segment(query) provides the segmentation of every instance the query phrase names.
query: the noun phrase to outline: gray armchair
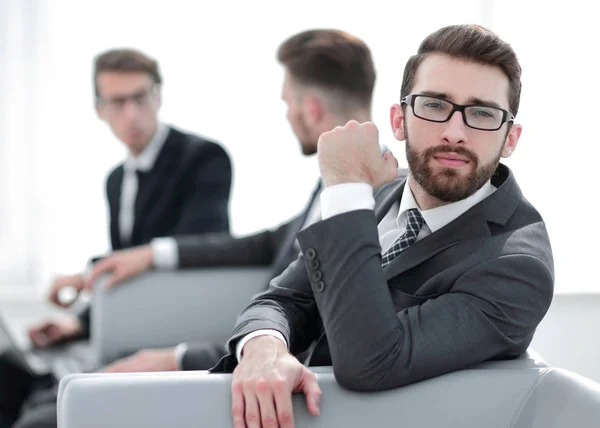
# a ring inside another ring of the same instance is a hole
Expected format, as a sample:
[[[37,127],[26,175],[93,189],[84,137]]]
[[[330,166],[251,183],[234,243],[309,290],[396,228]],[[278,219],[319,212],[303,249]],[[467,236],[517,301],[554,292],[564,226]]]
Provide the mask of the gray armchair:
[[[207,341],[226,344],[237,316],[256,294],[266,289],[271,272],[268,268],[248,268],[199,269],[173,272],[163,271],[151,272],[130,280],[114,288],[106,290],[103,286],[106,278],[101,278],[94,286],[94,295],[92,301],[91,342],[100,362],[106,363],[143,348],[173,346],[181,342]]]
[[[314,368],[323,393],[320,416],[314,417],[308,413],[303,396],[297,394],[294,399],[296,427],[390,427],[503,428],[564,428],[597,426],[600,421],[600,385],[566,370],[548,367],[536,359],[529,356],[518,360],[488,363],[393,390],[374,393],[360,393],[342,389],[336,382],[330,368]],[[109,426],[115,428],[135,427],[160,428],[175,426],[179,428],[232,426],[231,415],[230,375],[201,372],[174,372],[146,374],[101,374],[73,375],[61,380],[58,401],[59,428],[103,428]]]

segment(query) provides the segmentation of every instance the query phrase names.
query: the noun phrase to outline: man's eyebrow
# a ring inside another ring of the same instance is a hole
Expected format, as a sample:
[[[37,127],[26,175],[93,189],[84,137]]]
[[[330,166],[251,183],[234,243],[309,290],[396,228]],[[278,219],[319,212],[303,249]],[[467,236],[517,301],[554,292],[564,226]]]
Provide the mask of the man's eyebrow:
[[[116,94],[112,96],[105,98],[108,100],[116,100],[118,101],[123,100],[141,95],[147,91],[148,91],[148,88],[146,88],[142,87],[130,92],[131,93],[125,94]]]
[[[502,109],[502,107],[497,103],[493,101],[485,100],[476,97],[472,97],[468,99],[468,103],[470,104],[474,104],[486,106],[493,107],[500,109]]]
[[[503,109],[499,104],[493,101],[487,100],[482,99],[477,97],[471,97],[467,100],[467,104],[473,104],[486,106],[490,107],[494,107],[499,109]],[[441,98],[449,101],[453,101],[452,97],[449,94],[441,92],[431,91],[426,90],[421,92],[422,95],[424,95]]]
[[[421,95],[425,95],[429,96],[443,98],[441,99],[446,99],[452,101],[451,96],[450,97],[447,93],[432,91],[427,90],[420,92]]]

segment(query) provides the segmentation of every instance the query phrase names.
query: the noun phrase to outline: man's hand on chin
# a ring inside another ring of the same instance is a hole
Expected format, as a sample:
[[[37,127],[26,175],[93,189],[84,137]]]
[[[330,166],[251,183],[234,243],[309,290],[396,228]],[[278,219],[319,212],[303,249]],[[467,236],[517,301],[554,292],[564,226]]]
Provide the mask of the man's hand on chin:
[[[167,348],[165,349],[158,349],[142,350],[131,356],[120,360],[100,370],[100,372],[107,373],[147,372],[173,371],[177,371],[177,365],[175,348]]]

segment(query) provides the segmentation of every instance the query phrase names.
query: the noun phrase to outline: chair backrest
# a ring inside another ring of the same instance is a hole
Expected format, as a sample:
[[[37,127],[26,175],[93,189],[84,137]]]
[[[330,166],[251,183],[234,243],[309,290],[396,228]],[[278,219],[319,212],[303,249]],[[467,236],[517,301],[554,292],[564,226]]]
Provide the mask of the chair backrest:
[[[562,428],[598,426],[600,419],[600,385],[565,370],[539,366],[521,367],[522,361],[517,360],[511,369],[510,362],[499,362],[496,367],[477,367],[452,373],[397,389],[374,393],[360,393],[342,389],[336,382],[330,368],[316,368],[317,378],[323,393],[320,417],[309,415],[302,395],[293,396],[296,427],[389,427],[502,428]],[[59,397],[59,428],[72,428],[84,426],[88,428],[142,426],[149,428],[176,426],[180,428],[203,426],[232,426],[230,389],[231,375],[209,374],[202,372],[182,372],[166,374],[94,375],[84,377],[72,377],[61,382]]]
[[[249,303],[254,295],[266,289],[271,273],[270,268],[248,267],[242,268],[198,269],[173,272],[161,271],[147,273],[108,290],[103,287],[106,277],[101,278],[94,286],[94,294],[92,299],[91,338],[92,344],[101,362],[110,362],[127,354],[143,348],[173,346],[182,342],[205,342],[226,344],[238,315]]]

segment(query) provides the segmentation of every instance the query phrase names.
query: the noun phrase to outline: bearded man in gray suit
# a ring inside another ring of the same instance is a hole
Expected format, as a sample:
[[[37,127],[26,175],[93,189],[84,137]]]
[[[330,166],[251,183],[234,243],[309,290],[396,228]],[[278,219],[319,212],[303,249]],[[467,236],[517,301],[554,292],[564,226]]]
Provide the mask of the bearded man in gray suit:
[[[322,219],[297,234],[302,251],[298,259],[270,284],[269,290],[255,298],[238,319],[228,346],[229,352],[212,371],[233,371],[232,408],[235,427],[289,426],[293,424],[291,393],[303,391],[310,411],[317,416],[321,393],[313,374],[305,366],[332,365],[337,381],[344,387],[365,392],[394,388],[471,366],[487,360],[516,358],[527,350],[537,326],[551,305],[554,280],[553,261],[549,238],[542,217],[524,197],[511,170],[498,161],[513,155],[523,128],[514,121],[519,107],[521,67],[511,46],[480,26],[462,25],[442,28],[428,36],[405,66],[400,103],[392,106],[390,116],[393,134],[398,141],[405,141],[409,174],[398,174],[396,159],[390,153],[380,156],[377,129],[373,123],[352,121],[321,135],[318,145],[319,166],[325,187],[320,196]],[[372,190],[383,186],[373,198]]]

